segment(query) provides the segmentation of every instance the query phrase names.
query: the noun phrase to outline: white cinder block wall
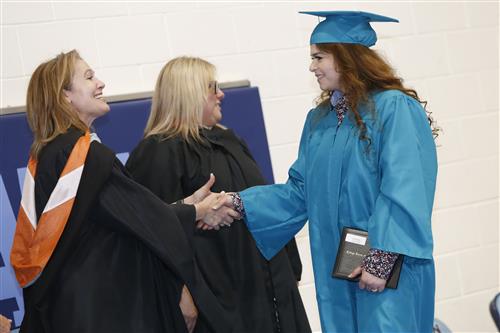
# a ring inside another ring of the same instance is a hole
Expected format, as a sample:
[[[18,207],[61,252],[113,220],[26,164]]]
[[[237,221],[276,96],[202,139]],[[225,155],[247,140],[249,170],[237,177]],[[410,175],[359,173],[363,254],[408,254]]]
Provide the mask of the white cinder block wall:
[[[375,24],[379,37],[377,47],[397,69],[398,73],[429,102],[428,106],[443,130],[438,142],[440,168],[433,223],[437,278],[436,315],[457,332],[491,332],[495,329],[488,312],[488,303],[499,290],[499,252],[498,147],[499,73],[498,34],[499,9],[497,2],[461,2],[391,3],[387,2],[337,3],[224,3],[198,2],[176,3],[76,2],[1,2],[1,107],[23,105],[29,76],[38,64],[63,50],[77,48],[107,85],[104,93],[108,95],[152,90],[158,72],[164,63],[173,57],[186,54],[204,57],[218,66],[220,81],[247,79],[260,88],[268,137],[276,181],[286,181],[288,167],[295,158],[301,129],[305,116],[318,92],[314,78],[308,71],[308,36],[317,22],[315,18],[297,14],[298,10],[365,10],[399,18],[401,23]],[[300,287],[313,330],[320,330],[306,229],[297,237],[305,269]]]

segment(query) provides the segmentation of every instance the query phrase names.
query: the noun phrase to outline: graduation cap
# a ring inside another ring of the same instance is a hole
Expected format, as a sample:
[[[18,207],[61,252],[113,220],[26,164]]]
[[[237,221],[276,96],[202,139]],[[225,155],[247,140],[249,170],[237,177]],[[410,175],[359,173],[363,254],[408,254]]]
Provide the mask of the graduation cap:
[[[301,11],[300,13],[321,17],[325,17],[325,20],[321,21],[315,28],[311,35],[310,44],[333,43],[341,43],[360,44],[369,47],[375,44],[377,40],[376,34],[369,22],[400,22],[396,19],[371,13],[358,11]]]

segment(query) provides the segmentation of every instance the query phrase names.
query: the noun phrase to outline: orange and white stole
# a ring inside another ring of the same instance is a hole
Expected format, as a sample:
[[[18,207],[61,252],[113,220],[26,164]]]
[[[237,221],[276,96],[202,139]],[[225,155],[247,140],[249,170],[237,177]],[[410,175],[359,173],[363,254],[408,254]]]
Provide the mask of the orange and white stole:
[[[37,161],[30,158],[26,172],[17,222],[10,259],[20,286],[24,288],[35,282],[42,272],[53,252],[62,234],[71,212],[82,175],[85,161],[91,142],[91,137],[88,131],[84,136],[80,137],[73,148],[66,164],[55,187],[50,196],[37,224],[35,204],[35,176]]]

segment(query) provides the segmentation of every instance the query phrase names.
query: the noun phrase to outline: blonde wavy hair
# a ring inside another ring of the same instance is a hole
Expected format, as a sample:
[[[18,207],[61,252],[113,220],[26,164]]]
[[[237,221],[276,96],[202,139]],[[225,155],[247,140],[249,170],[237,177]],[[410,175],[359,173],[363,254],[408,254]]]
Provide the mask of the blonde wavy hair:
[[[208,88],[210,81],[214,80],[216,72],[215,66],[208,62],[200,58],[183,56],[171,60],[161,70],[157,80],[155,90],[153,94],[151,112],[144,133],[146,137],[153,135],[159,135],[165,138],[180,136],[188,142],[194,140],[198,142],[203,142],[198,130],[202,124],[202,120],[203,108],[208,96]]]
[[[33,133],[34,139],[30,149],[30,154],[33,158],[37,159],[40,152],[45,145],[50,142],[59,135],[64,133],[72,126],[84,131],[88,129],[87,125],[81,121],[75,109],[65,97],[63,90],[67,90],[71,88],[71,84],[75,69],[76,61],[82,59],[75,49],[66,53],[61,53],[54,58],[39,65],[32,75],[28,86],[26,106],[27,108],[27,121]]]

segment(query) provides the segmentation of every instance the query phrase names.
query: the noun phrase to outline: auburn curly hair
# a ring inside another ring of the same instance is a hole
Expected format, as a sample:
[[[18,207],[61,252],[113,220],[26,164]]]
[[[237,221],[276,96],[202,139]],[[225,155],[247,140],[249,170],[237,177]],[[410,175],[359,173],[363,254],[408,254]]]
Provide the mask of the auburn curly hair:
[[[315,44],[320,51],[333,55],[336,66],[336,70],[340,73],[340,82],[356,124],[359,130],[359,136],[361,140],[367,140],[369,145],[371,141],[367,134],[366,126],[358,110],[359,105],[365,103],[370,103],[368,97],[370,92],[377,90],[386,90],[393,89],[398,90],[413,98],[422,104],[427,116],[434,138],[438,136],[439,130],[434,121],[430,112],[426,110],[427,102],[420,99],[415,90],[404,87],[402,79],[396,75],[393,68],[375,51],[363,45],[358,44],[336,43],[327,43],[323,44]],[[332,91],[323,91],[318,100],[318,105],[328,105]],[[370,111],[374,112],[374,108]]]

